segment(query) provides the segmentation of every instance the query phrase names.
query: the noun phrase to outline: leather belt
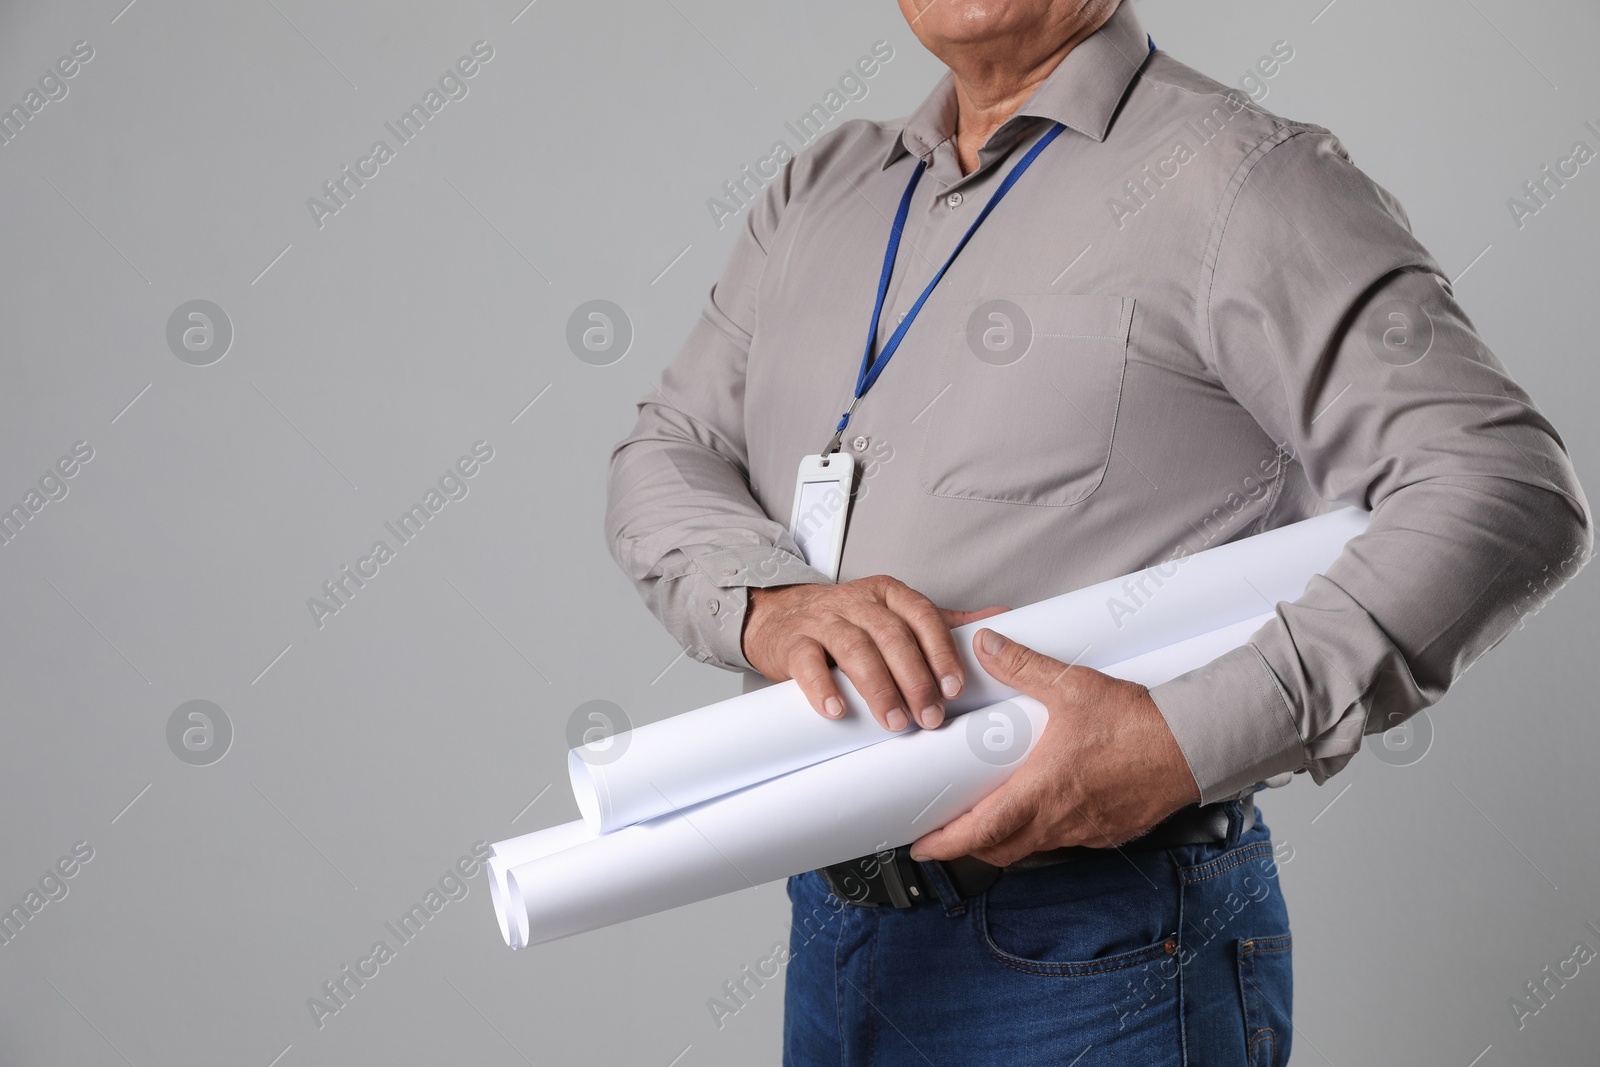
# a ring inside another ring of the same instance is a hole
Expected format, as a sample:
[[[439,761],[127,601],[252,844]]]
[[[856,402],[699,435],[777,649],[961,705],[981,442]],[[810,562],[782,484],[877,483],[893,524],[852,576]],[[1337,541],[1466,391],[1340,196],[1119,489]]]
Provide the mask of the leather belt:
[[[819,869],[833,894],[845,902],[865,906],[911,907],[940,900],[938,893],[919,864],[910,858],[908,844]],[[1230,809],[1238,807],[1241,832],[1254,823],[1254,796],[1247,795],[1235,801],[1181,809],[1142,836],[1117,847],[1125,853],[1222,842],[1230,835]],[[1006,871],[1028,871],[1107,855],[1110,849],[1090,846],[1067,846],[1034,853],[1002,868],[969,856],[952,861],[937,861],[958,894],[965,899],[986,891]]]

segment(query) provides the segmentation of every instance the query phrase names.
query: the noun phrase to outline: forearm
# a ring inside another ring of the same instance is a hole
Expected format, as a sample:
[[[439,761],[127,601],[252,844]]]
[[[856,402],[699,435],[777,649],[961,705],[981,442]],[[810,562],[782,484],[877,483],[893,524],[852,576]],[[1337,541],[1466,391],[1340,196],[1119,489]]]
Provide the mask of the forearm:
[[[1370,531],[1295,603],[1284,607],[1279,623],[1265,629],[1255,642],[1283,690],[1306,750],[1308,771],[1320,781],[1343,766],[1360,746],[1362,734],[1385,731],[1437,700],[1472,663],[1511,632],[1533,607],[1529,594],[1545,578],[1565,569],[1568,578],[1589,558],[1593,531],[1581,501],[1537,486],[1505,479],[1464,477],[1428,481],[1396,493],[1375,510]]]
[[[634,431],[613,451],[608,482],[606,540],[612,554],[662,624],[696,660],[735,670],[752,670],[739,641],[752,587],[829,582],[829,577],[806,565],[786,527],[768,517],[751,495],[741,465],[717,439],[657,393],[643,401]]]
[[[1592,527],[1581,500],[1541,487],[1500,478],[1461,478],[1433,480],[1398,491],[1375,509],[1372,525],[1299,600],[1279,606],[1278,617],[1259,631],[1248,646],[1152,691],[1209,803],[1234,795],[1277,773],[1304,769],[1320,782],[1340,770],[1358,752],[1364,734],[1386,731],[1437,701],[1459,676],[1575,574],[1592,552]]]

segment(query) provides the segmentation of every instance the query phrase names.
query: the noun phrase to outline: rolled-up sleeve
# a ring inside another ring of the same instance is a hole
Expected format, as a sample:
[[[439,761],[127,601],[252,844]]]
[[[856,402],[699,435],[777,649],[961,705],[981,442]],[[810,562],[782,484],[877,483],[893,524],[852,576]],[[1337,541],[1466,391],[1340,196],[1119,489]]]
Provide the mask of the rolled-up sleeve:
[[[659,386],[639,402],[636,426],[611,454],[605,528],[608,549],[661,623],[695,659],[731,670],[752,670],[741,649],[750,588],[831,581],[828,576],[808,566],[786,528],[766,515],[751,494],[748,480],[744,403],[745,368],[756,315],[756,299],[769,241],[789,195],[789,166],[750,209],[726,267],[691,335],[663,374]]]
[[[1592,553],[1591,518],[1560,436],[1480,339],[1435,260],[1414,238],[1399,204],[1351,164],[1337,140],[1325,131],[1298,127],[1270,138],[1246,163],[1221,206],[1197,296],[1206,360],[1217,379],[1303,469],[1312,489],[1323,498],[1370,509],[1372,524],[1298,600],[1282,605],[1248,645],[1152,691],[1208,803],[1231,797],[1282,771],[1305,770],[1321,783],[1355,755],[1364,734],[1385,731],[1438,700],[1458,676],[1578,571]]]

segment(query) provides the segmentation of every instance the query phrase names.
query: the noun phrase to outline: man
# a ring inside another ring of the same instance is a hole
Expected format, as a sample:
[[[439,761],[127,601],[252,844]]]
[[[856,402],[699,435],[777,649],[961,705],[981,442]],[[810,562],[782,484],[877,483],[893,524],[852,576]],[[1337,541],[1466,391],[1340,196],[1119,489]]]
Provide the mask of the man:
[[[903,849],[790,880],[795,918],[787,980],[786,1063],[1282,1064],[1290,1053],[1291,937],[1254,791],[1303,770],[1321,784],[1357,753],[1364,733],[1387,730],[1428,704],[1591,554],[1589,512],[1558,435],[1481,342],[1395,200],[1355,168],[1328,130],[1277,117],[1154,49],[1130,4],[1109,0],[899,0],[915,34],[951,71],[907,122],[846,122],[791,162],[754,205],[702,319],[612,458],[607,532],[614,554],[663,622],[699,661],[799,682],[820,715],[840,714],[830,660],[858,687],[885,729],[936,728],[964,681],[947,628],[979,616],[948,608],[1023,604],[1313,515],[1337,502],[1371,509],[1372,526],[1245,646],[1153,690],[1054,661],[981,629],[973,649],[984,671],[1047,704],[1051,721],[1018,773],[970,813]],[[797,461],[834,435],[859,466],[838,579],[808,566],[787,529]]]

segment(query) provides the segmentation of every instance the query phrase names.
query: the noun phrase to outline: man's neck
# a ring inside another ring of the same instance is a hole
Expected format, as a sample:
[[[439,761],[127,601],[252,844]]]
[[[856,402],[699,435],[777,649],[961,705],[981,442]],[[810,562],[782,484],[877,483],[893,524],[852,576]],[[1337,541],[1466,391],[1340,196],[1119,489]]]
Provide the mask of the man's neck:
[[[977,168],[979,151],[997,129],[1005,123],[1059,64],[1068,51],[1063,50],[1032,71],[1018,78],[1011,72],[1000,72],[1000,76],[992,79],[968,79],[958,73],[955,80],[958,109],[955,145],[962,175],[969,174]]]
[[[982,54],[949,56],[946,61],[953,74],[958,108],[955,141],[957,156],[962,174],[970,174],[978,167],[978,152],[988,140],[1054,71],[1070,52],[1100,28],[1115,12],[1117,4],[1109,5],[1103,16],[1082,27],[1054,50],[1044,55],[1018,47],[987,50]]]

